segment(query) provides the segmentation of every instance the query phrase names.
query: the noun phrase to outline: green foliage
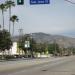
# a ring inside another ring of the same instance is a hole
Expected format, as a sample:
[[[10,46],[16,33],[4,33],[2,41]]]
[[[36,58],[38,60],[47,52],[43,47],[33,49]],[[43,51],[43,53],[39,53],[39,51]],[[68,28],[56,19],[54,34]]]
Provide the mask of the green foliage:
[[[26,35],[20,39],[18,43],[19,48],[23,50],[24,50],[25,54],[27,51],[30,51],[33,56],[33,52],[43,54],[41,53],[47,54],[45,53],[56,54],[56,56],[59,52],[60,54],[59,45],[54,43],[53,44],[41,43],[36,43],[35,40],[28,35]],[[25,48],[25,41],[29,41],[30,43],[30,47],[29,48]]]
[[[1,51],[5,51],[5,49],[9,50],[11,48],[12,44],[11,37],[10,38],[10,33],[8,31],[4,30],[0,30],[0,49]]]
[[[36,52],[42,53],[43,49],[43,44],[39,43],[36,45]]]
[[[18,43],[18,47],[23,50],[25,51],[23,52],[27,52],[27,49],[29,52],[29,50],[33,52],[35,50],[36,46],[35,47],[36,43],[33,38],[31,38],[28,34],[23,37],[19,39]],[[29,41],[30,45],[30,47],[26,48],[25,47],[25,41]]]
[[[19,20],[17,16],[16,15],[12,15],[14,16],[10,17],[10,21],[14,23],[15,22]]]
[[[6,10],[7,9],[9,9],[9,33],[10,31],[10,27],[11,23],[10,23],[11,11],[11,7],[15,6],[15,3],[13,1],[9,0],[10,1],[7,0],[5,3]]]
[[[14,24],[16,21],[17,23],[19,19],[18,18],[16,15],[14,15],[10,17],[10,20],[13,24],[13,29],[12,36],[14,36]]]
[[[54,44],[49,44],[48,46],[48,50],[50,54],[60,53],[59,46],[58,44],[52,43]]]
[[[7,1],[5,2],[6,8],[12,8],[10,7],[15,6],[15,3],[13,1]]]
[[[34,51],[36,50],[36,43],[34,39],[32,38],[30,38],[30,49]]]
[[[22,37],[18,42],[18,46],[20,50],[21,49],[25,51],[25,46],[24,48],[25,41]]]
[[[36,45],[36,50],[35,51],[39,53],[47,53],[48,51],[48,45],[45,43],[39,43],[37,44]]]
[[[75,48],[73,48],[72,51],[75,56]]]
[[[2,10],[2,14],[5,9],[5,4],[0,4],[0,10]]]
[[[4,14],[5,8],[5,4],[0,4],[0,9],[2,12],[3,24],[2,23],[3,26],[3,30],[4,28]]]
[[[53,44],[49,44],[48,46],[48,50],[50,54],[53,54],[55,49],[55,45]]]
[[[15,56],[13,55],[4,55],[5,60],[8,60],[15,59]]]

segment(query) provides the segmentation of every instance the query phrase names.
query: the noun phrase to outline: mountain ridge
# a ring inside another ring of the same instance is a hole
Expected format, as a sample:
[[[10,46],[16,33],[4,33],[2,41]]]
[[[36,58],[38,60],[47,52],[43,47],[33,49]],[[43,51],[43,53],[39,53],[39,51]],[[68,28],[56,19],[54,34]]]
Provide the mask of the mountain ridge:
[[[58,44],[62,47],[74,47],[75,49],[75,38],[70,37],[61,35],[53,35],[46,33],[40,32],[36,32],[38,33],[31,33],[30,34],[29,33],[30,37],[34,38],[34,40],[38,43],[49,43],[47,44],[56,43]],[[16,36],[13,38],[16,42],[19,38],[19,36]],[[26,34],[25,33],[25,35],[26,35]]]
[[[64,47],[75,47],[75,38],[67,37],[69,36],[58,35],[54,35],[43,33],[39,32],[41,33],[32,33],[32,37],[38,42],[36,43],[54,43],[55,42],[60,45]]]

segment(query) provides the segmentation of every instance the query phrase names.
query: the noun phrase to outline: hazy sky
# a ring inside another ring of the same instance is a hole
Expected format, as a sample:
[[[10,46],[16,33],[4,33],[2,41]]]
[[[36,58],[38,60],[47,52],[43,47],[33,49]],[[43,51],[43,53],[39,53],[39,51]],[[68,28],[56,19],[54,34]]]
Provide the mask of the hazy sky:
[[[33,5],[30,5],[29,1],[31,0],[24,0],[24,5],[16,5],[16,6],[12,8],[12,15],[14,14],[18,16],[19,20],[18,24],[16,21],[15,26],[15,35],[18,34],[19,34],[18,29],[21,28],[22,28],[24,33],[28,33],[39,32],[43,32],[51,34],[57,34],[69,36],[75,37],[75,4],[72,4],[64,0],[50,0],[50,4]],[[8,29],[8,17],[9,13],[8,15],[8,9],[6,13],[5,11],[5,28]],[[0,13],[0,24],[2,24],[2,19],[1,10]],[[5,2],[5,0],[0,0],[0,3]],[[17,1],[18,0],[14,0],[16,4]],[[11,32],[12,30],[12,26],[11,27]],[[73,1],[75,0],[71,0]],[[12,25],[12,23],[10,24]]]

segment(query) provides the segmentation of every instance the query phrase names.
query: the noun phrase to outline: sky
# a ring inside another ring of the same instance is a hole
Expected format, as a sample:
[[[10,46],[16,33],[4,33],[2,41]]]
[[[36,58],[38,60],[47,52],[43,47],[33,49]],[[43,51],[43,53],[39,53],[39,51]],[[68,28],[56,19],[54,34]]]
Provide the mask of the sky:
[[[42,32],[51,34],[56,35],[54,34],[59,35],[63,35],[73,37],[75,38],[75,4],[71,4],[71,3],[64,0],[50,0],[50,4],[46,4],[30,5],[29,1],[31,0],[24,0],[24,5],[17,5],[17,0],[13,0],[11,1],[15,1],[16,6],[14,7],[12,7],[12,12],[11,10],[12,14],[10,15],[17,15],[19,19],[19,22],[16,22],[15,25],[15,31],[14,35],[18,35],[19,33],[19,29],[23,28],[21,29],[23,29],[23,33],[25,34],[27,33]],[[8,18],[9,14],[8,9],[6,12],[5,10],[5,28],[8,29],[9,24],[8,20],[10,19]],[[0,12],[0,23],[2,26],[2,20],[1,9]],[[0,0],[0,4],[5,2],[7,0]],[[11,23],[11,33],[12,31],[12,21]],[[74,0],[69,0],[74,2],[75,2]]]

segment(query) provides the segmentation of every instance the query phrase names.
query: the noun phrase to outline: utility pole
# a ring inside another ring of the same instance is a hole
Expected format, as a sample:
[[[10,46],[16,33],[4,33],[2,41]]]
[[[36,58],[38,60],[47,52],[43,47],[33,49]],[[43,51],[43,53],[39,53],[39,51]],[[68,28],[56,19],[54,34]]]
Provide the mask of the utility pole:
[[[21,29],[23,28],[19,29],[19,38],[23,36],[23,29]]]
[[[19,41],[21,41],[23,37],[23,29],[21,29],[23,28],[19,29]],[[20,55],[20,49],[18,50],[19,52],[19,57]],[[22,53],[23,55],[23,50]]]
[[[56,39],[54,39],[54,46],[55,48],[54,53],[54,57],[56,54]]]

